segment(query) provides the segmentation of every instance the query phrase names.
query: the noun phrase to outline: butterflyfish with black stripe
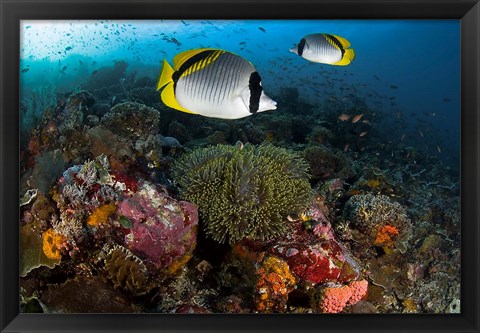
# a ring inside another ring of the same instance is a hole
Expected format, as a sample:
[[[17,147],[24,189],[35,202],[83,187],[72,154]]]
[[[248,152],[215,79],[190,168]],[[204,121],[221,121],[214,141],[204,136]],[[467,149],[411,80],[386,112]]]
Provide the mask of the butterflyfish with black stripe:
[[[173,68],[165,59],[157,86],[157,91],[162,89],[161,98],[166,105],[174,109],[188,113],[223,119],[239,119],[260,112],[276,109],[276,103],[264,93],[260,75],[249,61],[235,54],[224,50],[208,48],[202,48],[182,52],[175,56],[173,62]]]
[[[303,37],[297,45],[289,50],[292,52],[309,61],[319,63],[342,66],[349,65],[355,56],[355,52],[350,46],[350,42],[346,39],[340,36],[326,33],[317,33],[315,34],[310,34]]]

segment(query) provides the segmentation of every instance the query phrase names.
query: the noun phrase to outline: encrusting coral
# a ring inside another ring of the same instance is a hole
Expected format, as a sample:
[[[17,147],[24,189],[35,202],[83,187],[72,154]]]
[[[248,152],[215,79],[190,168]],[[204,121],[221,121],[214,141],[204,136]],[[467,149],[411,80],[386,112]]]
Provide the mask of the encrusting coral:
[[[232,244],[245,238],[257,240],[266,240],[285,234],[289,226],[286,218],[289,213],[302,210],[311,203],[312,191],[308,180],[307,163],[297,155],[285,149],[266,144],[257,146],[247,144],[238,148],[234,146],[218,145],[197,150],[183,156],[174,164],[172,169],[174,178],[179,186],[181,194],[185,199],[198,205],[200,214],[203,219],[206,233],[220,243],[228,242]]]
[[[50,259],[61,259],[61,245],[66,241],[66,237],[63,236],[57,233],[51,228],[43,233],[43,251],[46,256]]]
[[[296,282],[295,278],[290,271],[288,264],[285,261],[273,256],[268,256],[262,263],[256,273],[258,277],[255,287],[255,306],[257,311],[262,312],[282,312],[286,309],[288,297],[288,294],[294,289]]]
[[[109,216],[113,214],[116,210],[116,205],[112,203],[104,205],[103,205],[95,209],[92,214],[88,217],[87,222],[88,225],[93,227],[97,227],[104,223],[108,220]]]

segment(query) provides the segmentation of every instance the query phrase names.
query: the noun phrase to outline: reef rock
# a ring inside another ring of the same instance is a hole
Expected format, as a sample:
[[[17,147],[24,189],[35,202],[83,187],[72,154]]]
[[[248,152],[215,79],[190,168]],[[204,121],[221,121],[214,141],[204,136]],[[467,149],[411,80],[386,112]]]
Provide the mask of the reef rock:
[[[138,190],[132,194],[127,194],[120,204],[117,212],[121,219],[129,219],[132,228],[126,229],[125,246],[135,255],[168,274],[173,273],[190,259],[196,244],[196,237],[198,226],[198,211],[196,206],[186,201],[177,201],[171,197],[160,187],[146,181],[141,181],[138,185]]]
[[[288,308],[289,295],[294,289],[297,298],[311,298],[313,311],[324,312],[341,312],[345,306],[353,305],[365,296],[368,282],[362,278],[360,266],[343,244],[335,239],[330,223],[318,202],[314,201],[308,210],[296,221],[292,221],[288,235],[267,242],[244,240],[233,248],[232,255],[224,264],[225,278],[221,283],[234,292],[243,293],[252,290],[252,299],[257,312],[283,312]],[[239,272],[236,281],[232,279],[231,272]]]

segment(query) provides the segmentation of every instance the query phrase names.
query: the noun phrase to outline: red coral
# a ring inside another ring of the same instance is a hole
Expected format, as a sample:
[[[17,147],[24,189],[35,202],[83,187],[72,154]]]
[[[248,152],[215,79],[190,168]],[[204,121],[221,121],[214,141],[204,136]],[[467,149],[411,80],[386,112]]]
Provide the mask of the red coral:
[[[281,242],[269,249],[270,253],[277,255],[286,260],[292,272],[296,274],[300,279],[317,284],[328,282],[339,282],[343,283],[359,277],[359,269],[357,265],[344,248],[333,239],[320,242],[317,239],[307,243],[289,242]]]

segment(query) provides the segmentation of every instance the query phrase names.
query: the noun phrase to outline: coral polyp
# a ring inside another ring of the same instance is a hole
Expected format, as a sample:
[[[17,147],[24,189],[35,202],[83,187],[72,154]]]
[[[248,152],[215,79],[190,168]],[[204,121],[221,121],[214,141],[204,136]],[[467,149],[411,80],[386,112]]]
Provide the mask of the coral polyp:
[[[308,180],[307,163],[297,155],[285,149],[266,144],[258,146],[247,144],[241,149],[231,146],[219,145],[197,150],[181,157],[173,166],[173,175],[179,186],[181,194],[185,199],[198,205],[200,214],[207,234],[220,243],[234,243],[244,238],[259,240],[266,240],[285,234],[289,226],[286,216],[293,211],[301,211],[310,203],[312,192]]]

